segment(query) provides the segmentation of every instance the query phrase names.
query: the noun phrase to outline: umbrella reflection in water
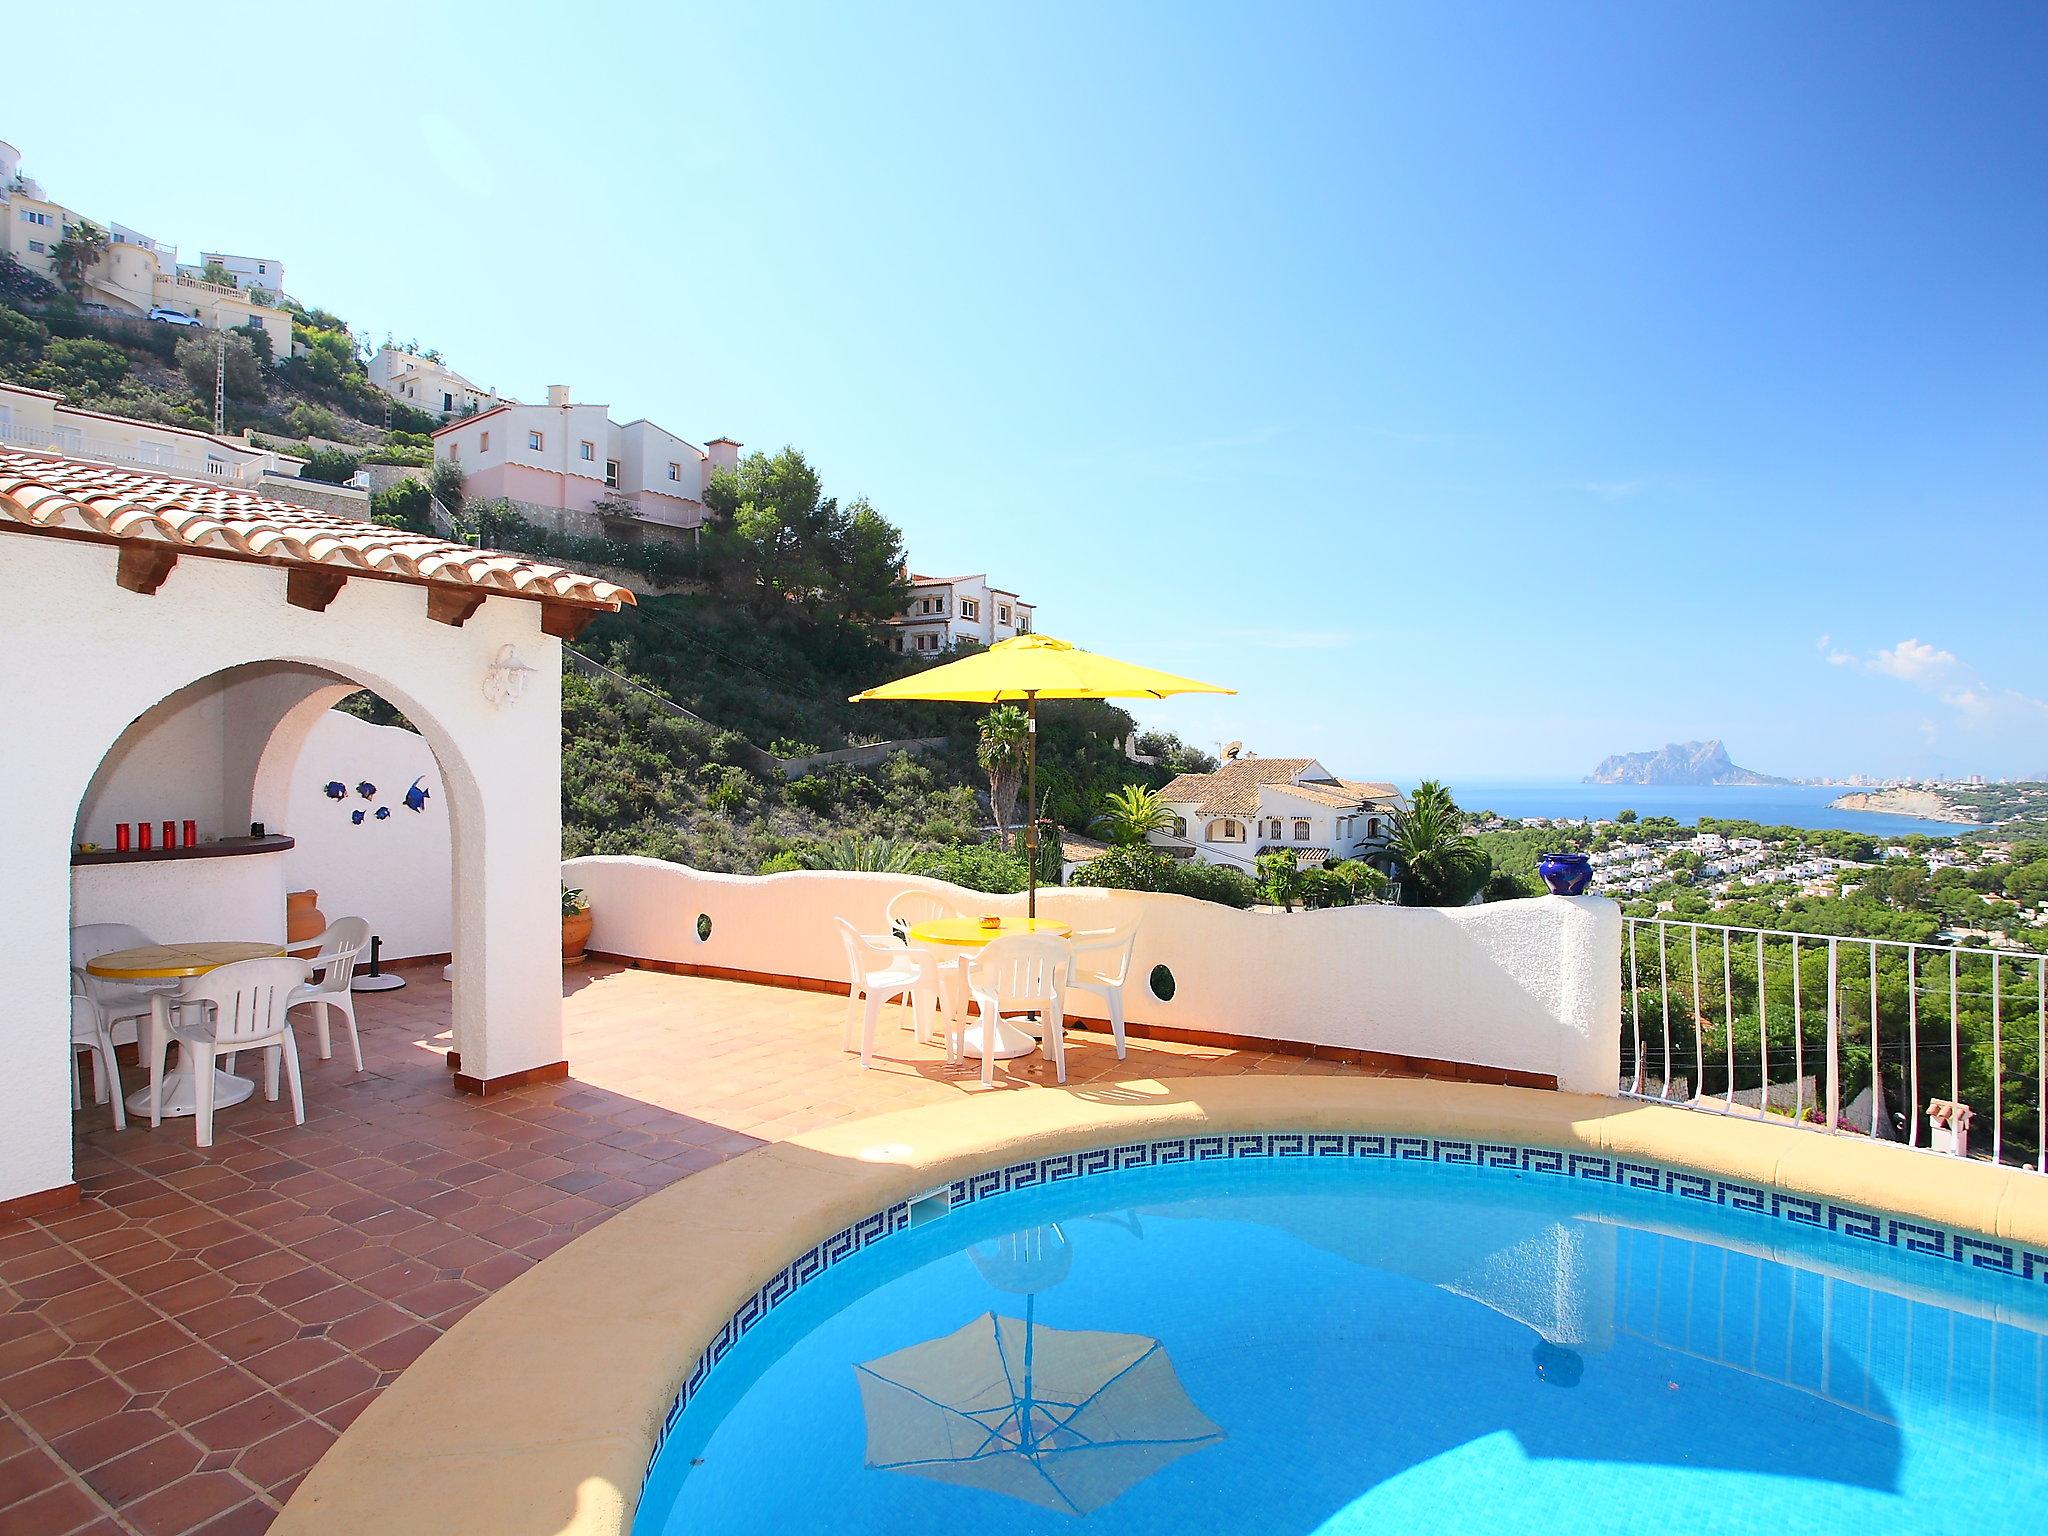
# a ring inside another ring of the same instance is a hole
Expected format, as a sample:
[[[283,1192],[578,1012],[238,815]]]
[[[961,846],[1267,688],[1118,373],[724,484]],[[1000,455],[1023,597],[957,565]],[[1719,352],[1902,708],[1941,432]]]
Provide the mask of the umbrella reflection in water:
[[[1015,1233],[968,1251],[989,1284],[1025,1296],[1023,1319],[985,1313],[951,1334],[856,1366],[868,1426],[866,1466],[982,1489],[1060,1512],[1083,1516],[1107,1504],[1178,1458],[1222,1439],[1224,1433],[1189,1400],[1160,1341],[1143,1335],[1053,1328],[1035,1324],[1035,1295],[1063,1280],[1072,1264],[1071,1246],[1059,1226]]]

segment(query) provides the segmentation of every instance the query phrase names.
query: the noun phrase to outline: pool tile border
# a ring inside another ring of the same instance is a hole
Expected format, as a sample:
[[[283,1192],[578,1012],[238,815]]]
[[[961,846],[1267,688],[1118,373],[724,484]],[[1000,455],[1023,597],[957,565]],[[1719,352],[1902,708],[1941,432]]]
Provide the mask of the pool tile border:
[[[1052,1154],[957,1178],[945,1189],[953,1207],[1077,1178],[1134,1169],[1246,1158],[1364,1158],[1427,1162],[1578,1179],[1652,1192],[1768,1217],[1970,1267],[2048,1284],[2048,1252],[1846,1204],[1702,1172],[1600,1153],[1514,1143],[1384,1132],[1278,1131],[1210,1133],[1165,1137]],[[911,1201],[905,1199],[841,1229],[776,1271],[725,1323],[700,1355],[662,1419],[643,1476],[643,1484],[683,1414],[712,1371],[749,1331],[803,1286],[864,1248],[911,1225]]]

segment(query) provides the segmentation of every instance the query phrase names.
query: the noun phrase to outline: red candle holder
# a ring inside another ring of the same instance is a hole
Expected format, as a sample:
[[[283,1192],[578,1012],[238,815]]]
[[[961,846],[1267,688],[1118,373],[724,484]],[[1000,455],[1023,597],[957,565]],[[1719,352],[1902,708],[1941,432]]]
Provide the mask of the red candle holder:
[[[138,851],[149,851],[152,846],[152,824],[146,820],[136,823],[137,839],[136,846]]]
[[[195,820],[185,820],[182,824],[181,846],[189,848],[197,845],[196,824]]]
[[[178,846],[177,833],[177,823],[173,820],[165,820],[162,824],[162,847],[166,850],[174,849]]]
[[[130,850],[131,844],[131,828],[129,823],[123,822],[116,824],[116,847],[118,851],[126,852]]]

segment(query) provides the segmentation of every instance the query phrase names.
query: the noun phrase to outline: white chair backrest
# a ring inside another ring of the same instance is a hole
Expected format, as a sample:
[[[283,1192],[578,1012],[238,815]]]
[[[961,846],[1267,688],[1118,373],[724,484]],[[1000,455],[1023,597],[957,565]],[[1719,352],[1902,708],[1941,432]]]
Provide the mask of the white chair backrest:
[[[1102,978],[1110,984],[1121,986],[1127,979],[1140,921],[1135,920],[1099,933],[1075,934],[1073,942],[1073,953],[1079,967]]]
[[[190,979],[181,991],[180,1002],[211,1002],[210,1023],[215,1040],[222,1043],[274,1036],[286,1027],[286,1008],[290,992],[307,978],[308,965],[300,959],[284,957],[249,960],[224,966]]]
[[[890,901],[887,910],[888,929],[902,938],[914,924],[962,916],[958,908],[938,895],[927,891],[912,889],[900,893]]]
[[[839,927],[849,966],[849,982],[856,983],[870,972],[888,967],[889,956],[879,952],[851,922],[842,917],[835,917],[834,921]]]
[[[1049,935],[1015,934],[996,939],[978,953],[968,952],[969,985],[974,991],[993,994],[1004,1012],[1053,1001],[1063,985],[1071,951],[1065,941]]]
[[[318,938],[318,952],[309,962],[320,972],[319,987],[323,992],[348,991],[355,965],[369,944],[371,935],[368,920],[360,917],[344,917],[334,921]]]
[[[98,923],[75,926],[71,930],[71,964],[81,968],[90,961],[118,951],[151,946],[155,941],[133,925],[117,923]]]

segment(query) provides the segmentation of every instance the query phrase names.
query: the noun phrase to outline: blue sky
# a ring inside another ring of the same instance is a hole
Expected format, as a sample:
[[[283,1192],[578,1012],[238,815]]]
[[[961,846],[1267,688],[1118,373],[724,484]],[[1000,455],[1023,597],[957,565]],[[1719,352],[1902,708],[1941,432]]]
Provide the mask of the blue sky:
[[[287,6],[242,71],[185,72],[147,47],[96,49],[87,93],[69,68],[14,71],[1,130],[55,197],[177,243],[280,257],[296,296],[344,314],[370,339],[418,337],[473,378],[528,398],[554,382],[690,436],[802,447],[842,497],[865,495],[904,528],[920,571],[985,571],[1036,601],[1048,633],[1239,687],[1238,698],[1162,703],[1150,717],[1197,740],[1316,755],[1354,776],[1577,776],[1608,752],[1718,734],[1742,763],[1774,772],[2048,771],[2048,197],[2048,10],[2015,4],[1714,4],[1332,6],[352,8],[345,23]],[[33,6],[8,25],[19,57],[71,58],[71,19]]]

